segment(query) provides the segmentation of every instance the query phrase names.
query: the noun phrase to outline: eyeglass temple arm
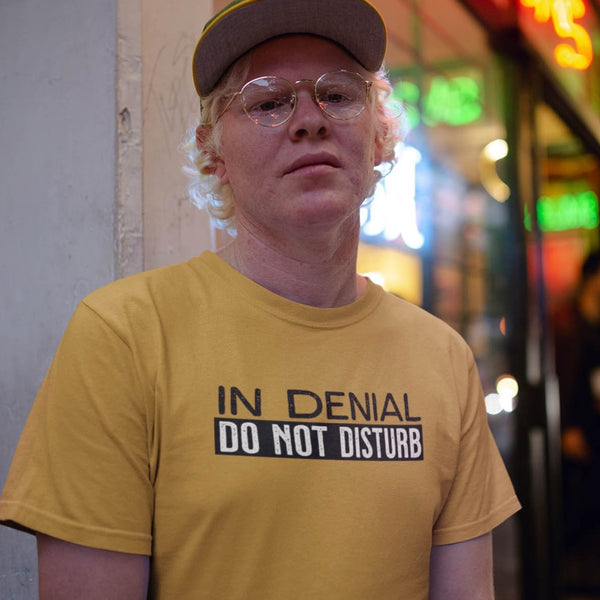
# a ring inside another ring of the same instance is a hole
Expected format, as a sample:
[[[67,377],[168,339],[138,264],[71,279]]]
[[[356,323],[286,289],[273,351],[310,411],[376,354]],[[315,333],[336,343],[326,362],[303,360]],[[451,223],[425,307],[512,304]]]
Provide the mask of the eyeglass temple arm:
[[[241,90],[233,94],[223,109],[218,115],[215,120],[215,125],[223,115],[231,106],[236,97],[241,94]]]

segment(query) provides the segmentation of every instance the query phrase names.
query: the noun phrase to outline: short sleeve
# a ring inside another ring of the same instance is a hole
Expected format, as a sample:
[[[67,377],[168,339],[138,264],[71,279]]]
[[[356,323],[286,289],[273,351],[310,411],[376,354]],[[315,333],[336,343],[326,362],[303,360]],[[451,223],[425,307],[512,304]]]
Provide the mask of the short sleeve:
[[[0,501],[0,520],[9,525],[46,534],[78,544],[121,552],[151,554],[153,495],[149,463],[149,442],[152,410],[148,408],[148,391],[142,384],[131,344],[86,304],[82,302],[73,316],[39,392],[22,434]]]
[[[457,369],[457,373],[465,375],[457,386],[461,404],[461,427],[456,469],[453,481],[442,510],[435,524],[433,532],[433,543],[437,545],[454,543],[480,536],[490,531],[518,510],[520,506],[505,466],[489,427],[479,376],[470,350],[469,349],[466,369]]]

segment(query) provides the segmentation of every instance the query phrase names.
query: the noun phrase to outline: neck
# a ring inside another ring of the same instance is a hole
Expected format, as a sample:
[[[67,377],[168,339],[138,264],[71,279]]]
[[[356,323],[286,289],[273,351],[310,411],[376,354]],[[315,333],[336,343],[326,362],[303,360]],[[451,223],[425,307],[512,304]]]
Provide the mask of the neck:
[[[366,280],[356,274],[356,265],[358,242],[358,230],[350,235],[341,235],[337,238],[330,235],[323,239],[318,239],[314,234],[309,238],[303,237],[300,243],[295,243],[293,238],[268,242],[253,235],[245,228],[238,228],[238,235],[232,243],[219,251],[218,255],[241,273],[258,284],[281,296],[296,302],[322,308],[338,307],[353,302],[366,291]]]

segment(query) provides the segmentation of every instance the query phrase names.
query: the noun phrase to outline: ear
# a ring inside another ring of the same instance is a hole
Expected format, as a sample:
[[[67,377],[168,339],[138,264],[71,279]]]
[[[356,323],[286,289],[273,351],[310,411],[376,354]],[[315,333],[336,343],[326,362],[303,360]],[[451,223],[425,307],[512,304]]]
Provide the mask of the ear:
[[[212,126],[207,125],[199,124],[196,129],[196,146],[198,150],[202,152],[204,144],[210,135],[212,131]]]
[[[229,183],[229,180],[225,163],[220,157],[219,157],[214,160],[214,169],[212,172],[220,181],[221,185],[225,185]]]
[[[222,158],[206,148],[206,143],[211,134],[213,129],[211,125],[200,124],[196,129],[196,146],[199,152],[204,155],[204,157],[208,159],[207,164],[204,165],[202,171],[206,174],[211,174],[217,176],[222,184],[228,183],[225,166]]]

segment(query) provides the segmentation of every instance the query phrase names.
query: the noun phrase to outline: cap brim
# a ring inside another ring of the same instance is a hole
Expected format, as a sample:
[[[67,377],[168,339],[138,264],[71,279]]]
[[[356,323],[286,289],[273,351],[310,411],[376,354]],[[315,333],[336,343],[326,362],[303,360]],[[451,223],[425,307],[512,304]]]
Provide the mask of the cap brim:
[[[289,34],[312,34],[329,39],[339,44],[348,52],[366,69],[374,72],[381,67],[385,55],[386,41],[385,25],[379,13],[370,3],[362,0],[242,0],[221,12],[207,24],[195,50],[193,61],[194,84],[199,95],[204,96],[211,92],[230,65],[254,47],[274,37]]]

